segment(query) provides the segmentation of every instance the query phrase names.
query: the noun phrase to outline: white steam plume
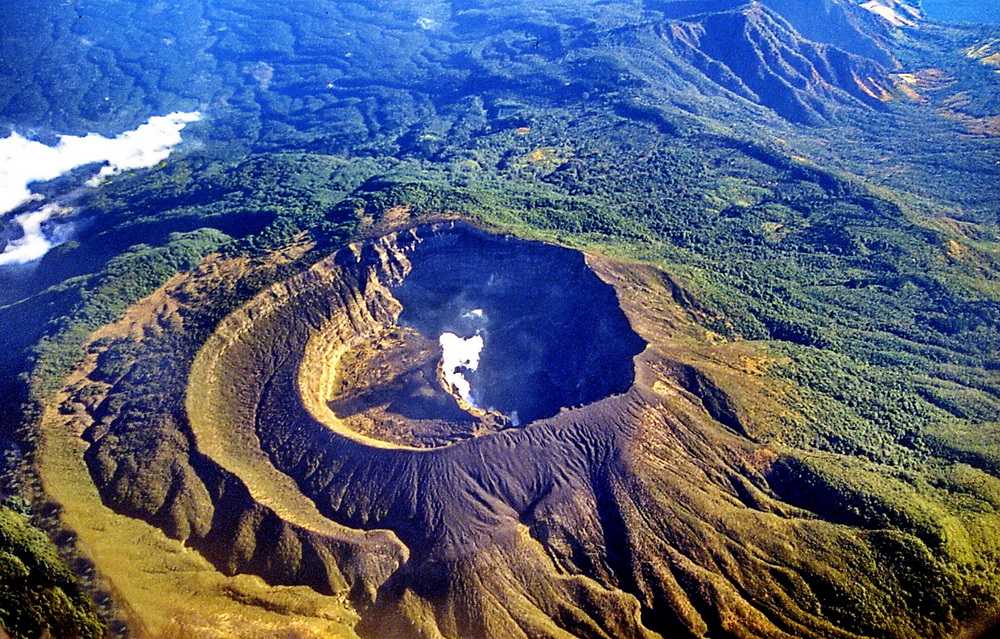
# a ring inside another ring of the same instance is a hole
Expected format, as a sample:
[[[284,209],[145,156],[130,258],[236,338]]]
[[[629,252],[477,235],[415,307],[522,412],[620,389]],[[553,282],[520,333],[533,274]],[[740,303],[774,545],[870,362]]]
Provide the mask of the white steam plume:
[[[439,339],[442,350],[442,367],[445,381],[452,386],[463,400],[471,406],[475,406],[471,396],[471,385],[464,375],[462,370],[475,371],[478,367],[480,355],[484,345],[483,337],[478,334],[466,339],[452,333],[443,333]]]
[[[156,116],[133,130],[109,139],[93,133],[83,136],[60,136],[58,144],[51,146],[27,139],[15,132],[0,141],[0,216],[32,200],[42,199],[28,188],[32,182],[51,180],[78,167],[95,163],[106,163],[86,184],[95,187],[106,177],[121,171],[152,166],[168,157],[175,146],[181,142],[181,130],[189,123],[201,119],[198,112],[177,112],[166,116]],[[36,211],[17,216],[14,221],[21,226],[23,237],[8,244],[0,258],[0,265],[25,263],[39,258],[54,245],[42,226],[53,214],[66,212],[58,206],[48,205]]]

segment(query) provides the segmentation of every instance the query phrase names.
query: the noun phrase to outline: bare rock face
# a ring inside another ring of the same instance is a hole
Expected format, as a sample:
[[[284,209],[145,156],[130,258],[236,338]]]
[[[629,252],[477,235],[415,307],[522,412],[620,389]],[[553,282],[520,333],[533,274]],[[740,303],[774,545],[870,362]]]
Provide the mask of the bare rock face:
[[[722,348],[711,350],[692,320],[698,305],[668,278],[650,268],[623,265],[557,247],[492,235],[457,222],[418,227],[352,246],[259,294],[221,321],[195,355],[176,356],[174,385],[151,381],[164,415],[162,423],[139,422],[141,392],[111,393],[100,405],[88,462],[106,502],[188,541],[226,571],[259,573],[271,582],[309,584],[323,591],[348,591],[362,618],[358,633],[372,637],[852,637],[860,635],[940,635],[952,622],[930,593],[952,589],[924,541],[901,525],[878,531],[839,516],[861,502],[826,503],[822,515],[808,509],[829,488],[811,464],[754,442],[754,407],[724,390],[740,383]],[[483,338],[477,362],[441,372],[445,332],[461,339]],[[461,375],[470,389],[447,386],[445,372]],[[913,579],[933,585],[918,593]]]

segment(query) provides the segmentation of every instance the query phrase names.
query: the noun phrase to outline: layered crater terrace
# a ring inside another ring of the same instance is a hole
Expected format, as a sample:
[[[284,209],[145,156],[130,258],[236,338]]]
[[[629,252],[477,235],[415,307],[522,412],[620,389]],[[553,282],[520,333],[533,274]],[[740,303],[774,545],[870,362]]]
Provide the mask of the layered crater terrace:
[[[302,428],[318,427],[357,443],[379,448],[433,448],[556,415],[562,408],[582,406],[627,391],[634,381],[634,358],[645,346],[620,309],[615,292],[586,265],[583,254],[547,244],[520,240],[450,223],[413,229],[346,249],[297,278],[269,290],[223,323],[197,359],[188,392],[189,413],[207,417],[205,435],[212,439],[226,421],[253,424],[261,440],[293,423]]]

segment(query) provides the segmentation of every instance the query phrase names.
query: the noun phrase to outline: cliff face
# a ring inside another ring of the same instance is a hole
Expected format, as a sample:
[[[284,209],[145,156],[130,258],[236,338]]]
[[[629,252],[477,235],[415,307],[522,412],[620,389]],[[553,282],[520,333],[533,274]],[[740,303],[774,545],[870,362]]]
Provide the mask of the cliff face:
[[[774,390],[740,363],[748,355],[737,347],[717,344],[694,323],[698,304],[661,273],[539,244],[495,237],[458,224],[419,227],[352,246],[254,297],[220,322],[196,354],[165,348],[139,356],[92,411],[88,464],[104,499],[118,511],[144,519],[206,554],[222,571],[260,574],[272,583],[307,584],[325,592],[348,592],[361,615],[361,636],[515,637],[775,636],[782,637],[923,636],[944,633],[953,621],[946,603],[961,586],[944,576],[929,539],[911,526],[913,512],[890,509],[879,490],[850,493],[831,484],[820,459],[755,443],[767,424],[754,415],[781,412]],[[584,291],[619,350],[581,340],[576,346],[553,330],[565,375],[587,386],[596,378],[582,354],[593,349],[630,361],[625,387],[606,385],[596,394],[573,395],[563,410],[520,427],[501,428],[431,447],[412,446],[353,431],[331,407],[340,359],[396,323],[405,309],[395,295],[427,265],[430,284],[444,277],[443,265],[458,262],[471,271],[521,254],[526,265],[548,263],[550,271],[524,270],[561,283],[548,299],[532,287],[534,307],[561,298],[586,325],[588,309],[570,293]],[[157,370],[143,385],[122,381]],[[875,512],[888,524],[871,525]]]

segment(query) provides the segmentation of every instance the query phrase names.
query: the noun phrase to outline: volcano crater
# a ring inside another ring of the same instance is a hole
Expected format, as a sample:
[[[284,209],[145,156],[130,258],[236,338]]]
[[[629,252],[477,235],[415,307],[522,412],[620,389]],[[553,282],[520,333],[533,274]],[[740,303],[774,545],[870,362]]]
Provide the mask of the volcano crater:
[[[309,339],[298,383],[316,417],[344,434],[410,448],[439,447],[506,428],[517,427],[627,391],[634,382],[634,358],[646,345],[631,328],[613,289],[590,270],[582,253],[551,245],[487,233],[469,226],[449,224],[411,231],[382,239],[356,254],[373,271],[362,277],[367,291],[379,291],[377,307],[390,309],[378,324],[352,337],[343,335],[339,322],[328,323]]]

